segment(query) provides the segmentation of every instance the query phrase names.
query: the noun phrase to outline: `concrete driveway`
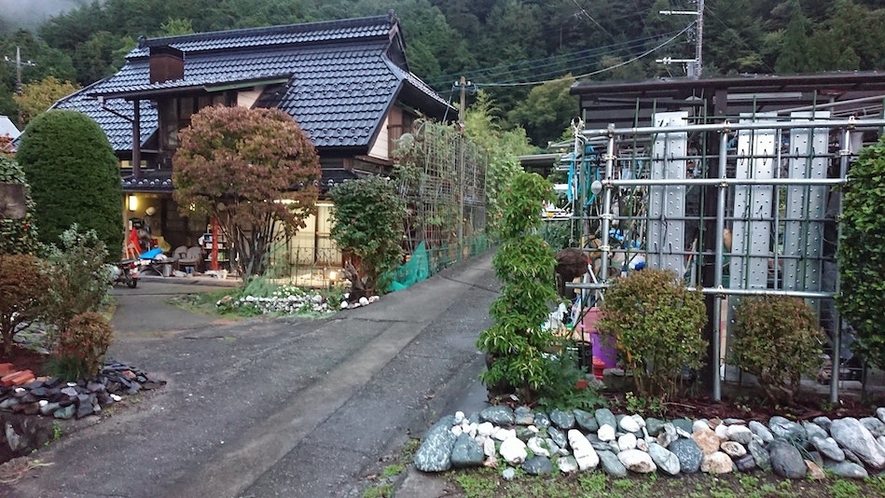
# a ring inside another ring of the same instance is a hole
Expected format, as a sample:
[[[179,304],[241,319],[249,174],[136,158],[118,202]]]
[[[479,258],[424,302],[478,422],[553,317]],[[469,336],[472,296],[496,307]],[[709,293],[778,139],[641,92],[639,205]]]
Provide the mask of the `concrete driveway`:
[[[479,331],[489,326],[488,308],[500,288],[491,268],[491,254],[484,254],[405,290],[385,296],[378,303],[323,319],[256,319],[230,324],[165,305],[169,293],[207,291],[203,285],[193,290],[142,281],[137,289],[116,288],[118,306],[114,321],[119,336],[110,353],[115,359],[133,364],[168,381],[164,388],[113,408],[111,415],[38,451],[33,457],[53,465],[35,469],[13,487],[0,488],[0,494],[16,497],[270,497],[359,497],[367,485],[365,474],[377,467],[379,457],[397,450],[410,435],[418,437],[443,414],[465,408],[466,399],[477,400],[477,379],[483,361],[474,344]]]

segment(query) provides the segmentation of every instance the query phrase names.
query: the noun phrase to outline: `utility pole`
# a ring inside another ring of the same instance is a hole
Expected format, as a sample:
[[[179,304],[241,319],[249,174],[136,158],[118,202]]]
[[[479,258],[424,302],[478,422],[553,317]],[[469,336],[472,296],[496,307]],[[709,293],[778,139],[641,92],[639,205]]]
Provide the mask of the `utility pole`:
[[[663,15],[693,15],[697,17],[696,26],[696,50],[694,59],[675,59],[667,57],[655,61],[663,64],[678,63],[685,63],[688,65],[687,74],[691,79],[699,79],[702,73],[703,53],[703,26],[704,0],[696,0],[697,4],[697,11],[687,11],[665,10],[658,12]]]
[[[14,63],[16,66],[16,82],[15,93],[20,95],[22,92],[22,65],[31,66],[36,66],[36,63],[29,60],[23,62],[21,59],[21,51],[19,45],[16,48],[16,56],[14,61],[7,56],[3,58],[5,62]]]
[[[466,88],[468,83],[463,75],[458,82],[460,90],[459,125],[461,136],[459,142],[459,217],[457,231],[459,250],[459,255],[463,251],[464,243],[464,215],[465,203],[464,199],[465,193],[465,146],[466,94]]]

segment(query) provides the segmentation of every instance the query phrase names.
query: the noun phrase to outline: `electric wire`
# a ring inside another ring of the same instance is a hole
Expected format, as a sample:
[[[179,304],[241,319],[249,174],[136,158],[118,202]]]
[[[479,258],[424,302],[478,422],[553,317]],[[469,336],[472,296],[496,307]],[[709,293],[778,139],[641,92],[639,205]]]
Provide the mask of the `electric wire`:
[[[696,24],[696,22],[692,22],[675,35],[666,40],[655,47],[644,52],[630,59],[614,65],[595,71],[578,75],[570,76],[576,80],[582,78],[593,76],[619,68],[643,58],[651,54],[667,45],[686,32]],[[566,77],[560,77],[544,80],[510,83],[481,83],[473,82],[478,87],[503,87],[532,86],[567,79]]]
[[[493,77],[503,74],[509,74],[515,71],[532,71],[562,63],[585,59],[602,54],[612,54],[617,48],[630,49],[637,45],[641,45],[649,41],[674,34],[681,34],[681,32],[673,31],[659,35],[625,41],[603,46],[562,54],[556,56],[498,65],[466,71],[438,76],[431,85],[435,87],[447,84],[455,78],[462,76],[468,77],[479,74],[485,77]]]

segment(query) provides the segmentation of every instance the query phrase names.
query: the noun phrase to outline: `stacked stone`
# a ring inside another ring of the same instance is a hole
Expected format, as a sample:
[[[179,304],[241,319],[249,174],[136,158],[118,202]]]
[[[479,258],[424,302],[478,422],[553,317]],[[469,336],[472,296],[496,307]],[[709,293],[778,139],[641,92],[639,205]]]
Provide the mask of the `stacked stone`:
[[[584,410],[536,412],[527,407],[494,406],[468,416],[461,412],[443,418],[429,430],[414,458],[416,469],[426,472],[440,472],[454,468],[507,466],[501,473],[505,479],[514,477],[516,466],[531,475],[549,474],[557,469],[564,474],[599,469],[614,477],[657,472],[672,476],[700,472],[714,474],[763,470],[788,478],[824,479],[823,468],[840,477],[863,479],[885,468],[885,408],[878,408],[874,416],[859,419],[847,418],[831,420],[823,416],[800,424],[775,415],[766,423],[736,419],[695,420],[683,419],[667,421],[635,415],[616,415],[604,408],[591,413]]]
[[[57,378],[41,378],[20,386],[0,388],[0,410],[28,415],[40,415],[61,419],[80,418],[99,412],[105,407],[121,400],[123,395],[135,393],[143,389],[147,390],[159,387],[166,383],[138,369],[124,364],[111,361],[105,364],[98,376],[74,382],[63,382]]]

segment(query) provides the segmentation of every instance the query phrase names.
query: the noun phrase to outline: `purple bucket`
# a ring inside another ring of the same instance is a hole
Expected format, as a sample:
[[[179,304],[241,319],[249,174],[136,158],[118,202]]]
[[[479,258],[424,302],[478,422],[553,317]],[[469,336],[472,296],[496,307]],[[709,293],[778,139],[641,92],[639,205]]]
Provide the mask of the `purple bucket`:
[[[604,363],[606,368],[612,368],[616,366],[617,360],[617,350],[611,342],[611,339],[607,337],[601,337],[598,333],[596,324],[602,314],[597,307],[593,307],[585,314],[582,324],[585,339],[589,334],[593,357],[601,359]]]

